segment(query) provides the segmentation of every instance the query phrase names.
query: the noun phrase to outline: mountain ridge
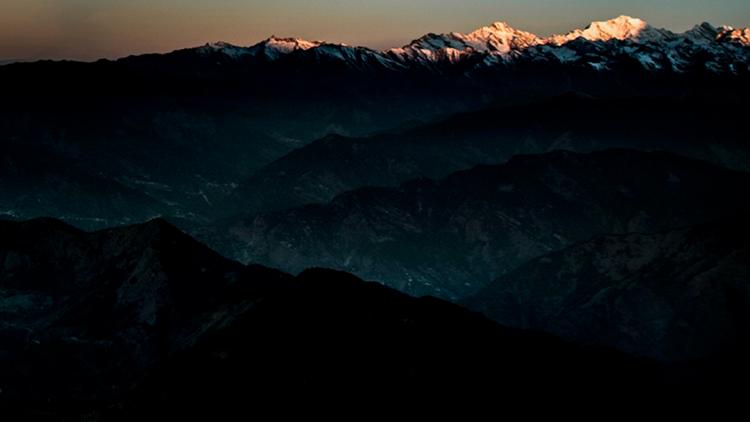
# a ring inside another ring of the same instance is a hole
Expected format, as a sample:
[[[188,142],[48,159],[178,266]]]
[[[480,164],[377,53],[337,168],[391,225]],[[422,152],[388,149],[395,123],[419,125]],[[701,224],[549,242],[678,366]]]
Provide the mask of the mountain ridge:
[[[680,66],[687,57],[699,53],[677,48],[679,44],[687,42],[702,45],[702,52],[708,45],[726,43],[750,48],[750,28],[738,29],[726,26],[716,27],[706,22],[682,33],[675,33],[670,30],[652,27],[644,20],[623,15],[606,21],[595,21],[583,29],[575,29],[567,33],[541,37],[529,32],[513,28],[505,22],[498,21],[465,34],[457,32],[442,34],[429,33],[402,47],[386,49],[379,52],[363,47],[348,47],[367,50],[403,64],[433,62],[457,62],[478,55],[509,61],[526,57],[550,59],[549,54],[562,61],[570,60],[569,46],[575,47],[575,43],[580,40],[592,43],[631,42],[637,45],[647,45],[658,46],[669,59],[674,69],[680,72]],[[300,50],[313,50],[327,44],[319,41],[313,42],[291,37],[285,41],[293,46],[277,51],[277,55]],[[248,52],[264,48],[273,38],[247,48]],[[537,46],[541,51],[524,52]],[[645,67],[649,65],[648,61],[642,61]],[[227,50],[230,55],[235,46]],[[621,50],[632,55],[633,51]],[[723,53],[718,50],[711,53],[718,54]],[[740,51],[734,55],[744,56]]]
[[[679,73],[686,72],[697,63],[716,73],[746,73],[750,64],[750,28],[718,27],[706,22],[681,33],[651,26],[644,20],[623,15],[606,21],[594,21],[584,28],[545,37],[514,28],[501,20],[467,33],[454,32],[443,34],[429,33],[401,47],[377,50],[362,46],[306,40],[301,38],[273,36],[249,46],[240,46],[220,41],[160,54],[133,55],[113,60],[114,62],[131,61],[137,57],[181,54],[192,52],[205,56],[221,56],[231,61],[245,61],[250,59],[272,61],[296,54],[307,55],[350,65],[361,70],[376,66],[392,71],[403,71],[405,67],[425,67],[434,72],[443,72],[445,64],[467,63],[468,69],[479,69],[500,64],[516,64],[530,62],[577,63],[599,71],[614,68],[624,55],[634,58],[647,70],[668,70]]]
[[[265,398],[303,399],[356,396],[360,401],[382,405],[384,397],[450,395],[453,400],[468,391],[515,395],[532,387],[537,395],[556,397],[565,385],[588,391],[603,384],[620,392],[639,385],[640,390],[682,379],[660,363],[607,349],[578,346],[543,333],[505,328],[478,314],[434,298],[416,298],[338,271],[313,268],[294,276],[265,267],[240,265],[217,254],[160,218],[138,225],[87,233],[54,219],[45,218],[21,222],[0,222],[0,410],[56,420],[63,419],[132,420],[128,413],[154,416],[154,412],[187,415],[195,411],[225,414],[265,405]]]
[[[230,196],[225,207],[227,214],[282,209],[306,204],[330,201],[336,194],[366,186],[395,186],[404,181],[419,177],[438,179],[479,164],[501,164],[514,155],[542,153],[557,149],[584,152],[614,148],[628,148],[647,151],[661,150],[707,161],[736,170],[750,171],[745,143],[732,141],[742,131],[740,101],[726,101],[722,109],[704,109],[705,99],[687,97],[676,99],[649,98],[597,99],[572,93],[532,104],[506,107],[498,106],[459,114],[439,121],[405,130],[359,138],[329,135],[295,150],[264,167],[239,185]],[[644,114],[657,117],[643,118],[638,125],[627,125]],[[726,123],[718,128],[711,121],[726,118]],[[589,116],[588,120],[578,119],[581,115]]]
[[[305,205],[279,211],[243,214],[208,227],[202,238],[218,250],[242,262],[257,262],[295,273],[311,265],[320,265],[348,271],[366,278],[379,280],[391,286],[414,295],[428,294],[453,300],[469,295],[491,280],[529,259],[599,234],[668,228],[717,218],[736,205],[748,203],[750,190],[736,181],[749,179],[750,174],[728,170],[708,163],[663,152],[644,152],[622,148],[588,153],[578,153],[561,150],[535,155],[517,155],[504,164],[480,166],[457,172],[438,180],[418,178],[390,187],[365,187],[337,195],[328,203]]]
[[[290,53],[306,53],[322,50],[322,54],[332,59],[347,63],[351,60],[340,53],[323,51],[331,46],[348,51],[366,52],[385,68],[400,71],[399,65],[408,67],[419,66],[439,73],[445,71],[444,66],[465,63],[469,70],[500,65],[514,65],[528,62],[575,63],[600,71],[617,67],[623,56],[634,58],[644,69],[651,71],[668,70],[679,73],[686,72],[697,63],[705,65],[710,72],[735,74],[748,71],[750,63],[750,29],[737,29],[727,26],[717,27],[705,22],[681,34],[651,26],[644,20],[623,15],[610,20],[593,22],[583,29],[575,29],[567,33],[545,37],[514,28],[504,22],[498,21],[465,34],[457,32],[442,34],[429,33],[404,46],[378,51],[363,47],[355,47],[291,38],[286,40],[283,48],[271,49],[273,61]],[[259,51],[268,51],[273,37],[245,49],[248,55],[257,55]],[[226,49],[226,56],[237,56],[235,46]]]
[[[382,53],[394,52],[423,44],[433,48],[472,48],[476,51],[483,52],[491,51],[500,54],[508,54],[511,50],[522,49],[538,45],[552,44],[560,46],[580,38],[591,42],[617,40],[635,40],[641,42],[653,42],[671,38],[689,38],[702,28],[712,28],[703,35],[714,33],[712,37],[705,37],[714,40],[728,39],[746,46],[750,46],[750,28],[735,28],[731,26],[716,27],[708,22],[703,22],[684,32],[676,33],[667,29],[653,27],[642,19],[624,15],[604,21],[594,21],[584,28],[577,28],[563,34],[555,34],[545,37],[513,27],[504,21],[496,21],[467,33],[453,32],[444,34],[428,33],[401,47],[387,48],[379,51]],[[328,45],[376,50],[365,46],[352,46],[342,43],[331,43],[323,41],[314,41],[293,37],[278,37],[274,35],[256,44],[243,47],[220,41],[205,46],[236,48],[251,50],[274,45],[278,51],[287,53],[298,50],[306,50]],[[430,41],[443,41],[444,45],[428,45]]]

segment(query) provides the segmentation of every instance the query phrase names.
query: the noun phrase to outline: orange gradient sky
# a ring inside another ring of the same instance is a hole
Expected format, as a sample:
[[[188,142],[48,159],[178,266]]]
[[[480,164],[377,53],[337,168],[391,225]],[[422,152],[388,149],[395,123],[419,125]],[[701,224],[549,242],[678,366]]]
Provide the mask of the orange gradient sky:
[[[602,20],[624,14],[643,18],[654,25],[681,31],[703,21],[721,25],[750,26],[750,0],[638,0],[626,1],[604,0],[475,0],[455,1],[423,0],[277,0],[272,2],[247,0],[0,0],[0,60],[16,59],[65,58],[88,60],[104,57],[113,58],[138,53],[167,51],[221,40],[240,45],[250,45],[271,35],[290,36],[382,48],[399,46],[428,32],[468,31],[498,20],[506,21],[513,26],[543,35],[565,32],[594,20]]]

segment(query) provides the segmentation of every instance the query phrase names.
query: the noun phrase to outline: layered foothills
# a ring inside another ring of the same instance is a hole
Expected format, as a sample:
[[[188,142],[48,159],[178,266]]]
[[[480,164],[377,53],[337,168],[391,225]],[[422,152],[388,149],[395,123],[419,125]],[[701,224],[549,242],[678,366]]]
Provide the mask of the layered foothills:
[[[701,24],[682,34],[652,27],[642,20],[624,16],[559,35],[542,38],[499,22],[467,34],[428,34],[403,47],[385,51],[275,36],[248,48],[220,43],[166,53],[92,62],[46,61],[0,65],[0,400],[0,411],[26,418],[105,420],[188,417],[224,418],[278,402],[329,403],[332,396],[363,404],[418,405],[439,399],[518,405],[534,391],[535,401],[584,395],[644,406],[655,393],[666,399],[737,392],[750,372],[750,252],[747,213],[750,208],[750,142],[746,122],[750,80],[750,30]]]

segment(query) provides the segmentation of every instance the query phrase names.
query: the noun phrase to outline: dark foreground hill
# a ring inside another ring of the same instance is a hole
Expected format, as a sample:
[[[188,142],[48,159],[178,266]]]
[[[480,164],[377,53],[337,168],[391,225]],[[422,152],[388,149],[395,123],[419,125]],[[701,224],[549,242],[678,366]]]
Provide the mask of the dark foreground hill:
[[[354,397],[371,405],[409,402],[414,398],[458,397],[483,392],[500,404],[533,391],[534,397],[558,397],[566,391],[584,395],[605,387],[607,391],[644,394],[667,383],[675,388],[700,385],[702,378],[614,352],[569,344],[550,336],[506,328],[452,304],[432,298],[412,298],[376,283],[366,283],[348,274],[325,270],[309,270],[296,277],[262,267],[241,265],[221,257],[160,219],[136,226],[90,233],[82,232],[56,220],[45,219],[22,222],[0,222],[0,408],[5,413],[53,419],[84,414],[89,420],[199,414],[202,410],[211,415],[234,412],[247,416],[273,398],[288,404],[320,398],[323,405],[337,406],[336,401]]]

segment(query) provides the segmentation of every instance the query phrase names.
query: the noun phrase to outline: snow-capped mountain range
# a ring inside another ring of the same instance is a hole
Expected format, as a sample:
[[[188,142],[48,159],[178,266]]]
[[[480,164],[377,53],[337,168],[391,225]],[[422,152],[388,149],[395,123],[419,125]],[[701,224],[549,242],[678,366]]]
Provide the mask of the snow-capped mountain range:
[[[394,70],[418,66],[436,69],[443,65],[467,61],[476,67],[499,65],[510,65],[517,62],[549,62],[584,66],[598,70],[606,70],[626,57],[636,60],[646,70],[682,72],[697,66],[719,73],[734,73],[750,71],[750,28],[738,29],[726,26],[716,27],[708,23],[702,23],[683,33],[653,27],[641,19],[621,16],[610,20],[592,23],[583,29],[576,29],[566,34],[543,37],[514,28],[503,22],[497,22],[469,33],[427,34],[402,47],[379,51],[367,48],[290,38],[271,37],[251,47],[241,47],[225,43],[208,44],[195,50],[203,54],[220,54],[233,59],[252,57],[274,61],[293,53],[304,52],[317,58],[341,61],[354,67],[375,65]]]
[[[357,47],[320,41],[311,41],[295,38],[281,38],[273,36],[259,43],[249,47],[241,47],[224,42],[210,43],[196,49],[188,49],[195,50],[204,55],[220,54],[229,58],[239,60],[249,57],[258,58],[268,61],[275,61],[294,53],[304,52],[318,58],[324,58],[344,62],[353,67],[364,67],[376,65],[392,70],[403,69],[403,64],[388,57],[382,52],[364,47]]]

